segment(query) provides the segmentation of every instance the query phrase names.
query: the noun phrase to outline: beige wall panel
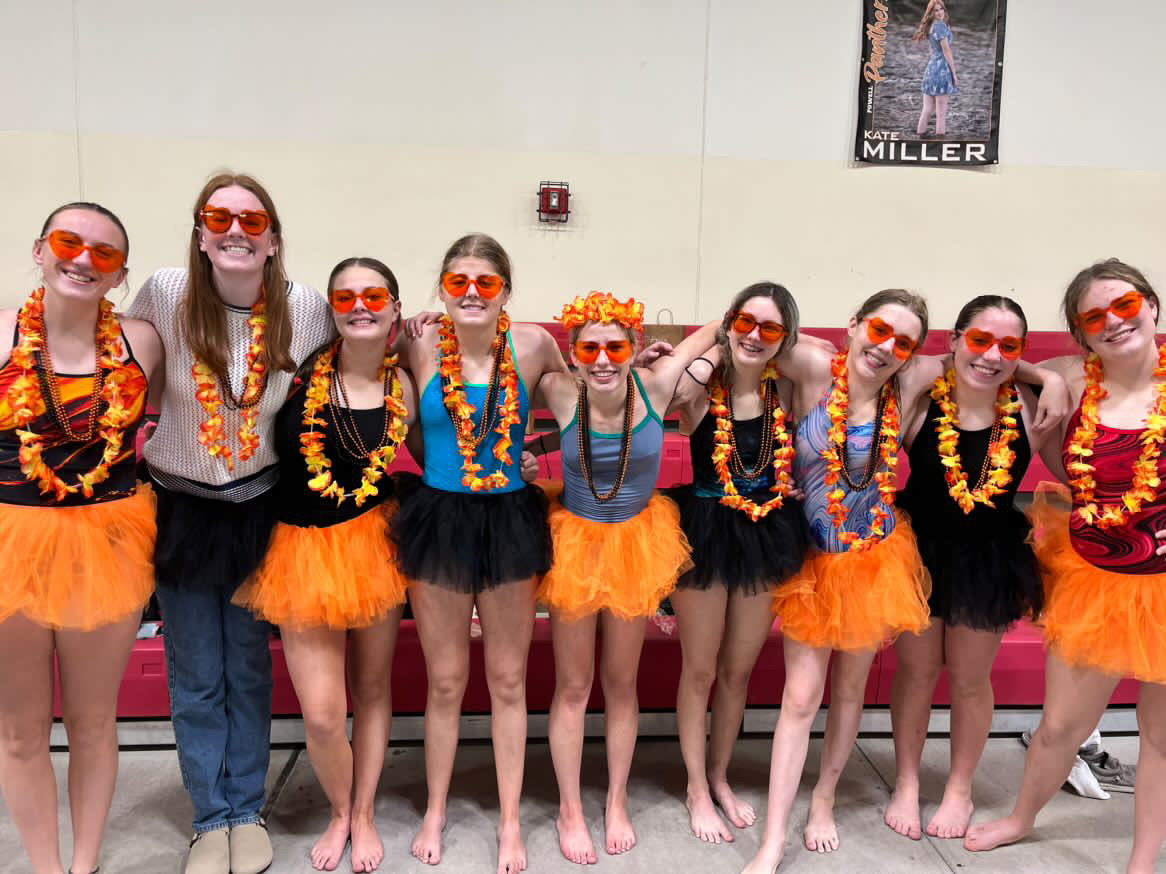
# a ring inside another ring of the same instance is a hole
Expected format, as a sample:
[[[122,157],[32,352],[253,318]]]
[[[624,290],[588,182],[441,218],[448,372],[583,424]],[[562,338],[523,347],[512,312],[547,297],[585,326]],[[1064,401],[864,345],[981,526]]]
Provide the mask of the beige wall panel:
[[[134,238],[134,284],[140,283],[154,268],[183,262],[192,204],[204,180],[222,165],[256,174],[272,192],[284,225],[289,268],[294,278],[322,287],[334,262],[357,253],[381,257],[398,273],[409,312],[429,302],[443,250],[462,233],[481,230],[496,235],[514,259],[516,294],[510,311],[519,318],[548,319],[571,297],[597,287],[643,298],[652,317],[661,307],[671,307],[679,322],[692,318],[696,276],[699,162],[695,159],[560,153],[497,152],[403,147],[217,141],[88,135],[83,138],[90,195],[119,209]],[[535,192],[540,179],[566,179],[572,187],[571,223],[561,228],[540,224],[535,214]]]
[[[334,0],[325,4],[307,0],[205,0],[196,4],[135,0],[78,3],[79,67],[82,72],[80,127],[84,131],[267,140],[277,136],[293,141],[421,144],[462,148],[694,154],[700,152],[706,12],[705,0],[656,0],[652,2],[541,0],[471,3],[460,0]],[[101,111],[100,95],[116,94],[124,110],[114,115]]]
[[[767,162],[712,159],[706,164],[699,314],[702,319],[715,316],[735,291],[763,277],[785,283],[798,299],[804,325],[841,325],[867,295],[884,287],[903,286],[925,293],[931,305],[934,326],[949,327],[963,302],[980,293],[1005,293],[1016,297],[1026,309],[1032,329],[1061,329],[1056,310],[1064,286],[1077,270],[1096,259],[1117,255],[1143,268],[1153,283],[1166,284],[1166,223],[1161,206],[1166,200],[1166,176],[1156,173],[1058,168],[1009,168],[990,173],[883,168],[857,170],[822,162]]]
[[[65,0],[3,0],[0,4],[0,131],[75,131],[76,103],[74,81],[75,62],[72,2]],[[106,112],[117,112],[108,97],[104,104]]]

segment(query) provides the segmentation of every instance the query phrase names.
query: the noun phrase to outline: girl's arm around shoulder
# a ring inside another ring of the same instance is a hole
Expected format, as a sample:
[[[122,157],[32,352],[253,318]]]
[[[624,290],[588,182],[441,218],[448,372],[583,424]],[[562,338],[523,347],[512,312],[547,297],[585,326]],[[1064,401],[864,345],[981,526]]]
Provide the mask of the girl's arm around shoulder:
[[[638,369],[652,405],[658,409],[668,408],[682,381],[691,381],[684,376],[688,367],[716,346],[717,332],[721,323],[717,320],[706,324],[688,336],[674,348],[671,354],[660,357],[650,367]]]
[[[814,406],[832,382],[831,364],[838,350],[828,341],[799,334],[797,343],[784,349],[777,357],[777,363],[780,373],[794,384],[793,409],[795,417],[799,419]]]
[[[139,319],[124,317],[119,320],[122,330],[135,358],[145,374],[149,386],[148,403],[156,409],[160,407],[165,381],[165,360],[164,347],[158,333],[150,322]]]

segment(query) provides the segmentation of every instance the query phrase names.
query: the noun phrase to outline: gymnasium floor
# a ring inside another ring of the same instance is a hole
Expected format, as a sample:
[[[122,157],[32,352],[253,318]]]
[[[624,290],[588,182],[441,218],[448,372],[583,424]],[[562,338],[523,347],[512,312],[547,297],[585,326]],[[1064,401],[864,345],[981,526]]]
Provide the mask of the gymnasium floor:
[[[891,739],[883,737],[861,737],[839,787],[838,819],[843,846],[828,857],[808,853],[798,844],[822,740],[812,739],[808,766],[795,809],[782,872],[880,874],[915,872],[1023,873],[1122,872],[1132,833],[1133,795],[1114,794],[1109,801],[1085,800],[1061,791],[1046,811],[1034,839],[983,856],[966,853],[958,842],[926,838],[915,843],[894,834],[882,824],[882,813],[894,777]],[[495,872],[493,824],[497,809],[489,744],[470,740],[459,748],[443,862],[434,870],[409,857],[410,841],[424,804],[424,760],[419,743],[398,744],[388,755],[376,811],[388,852],[381,872]],[[640,845],[622,858],[601,855],[596,871],[736,874],[752,854],[760,837],[759,826],[739,833],[734,844],[710,846],[690,837],[683,805],[684,780],[677,743],[672,739],[642,738],[631,777],[632,812]],[[130,749],[122,752],[120,778],[108,829],[102,874],[179,874],[188,837],[190,811],[173,749]],[[311,872],[308,851],[328,819],[328,809],[302,747],[275,749],[269,776],[269,825],[276,852],[271,874]],[[579,870],[559,856],[554,823],[558,799],[547,744],[533,741],[528,750],[523,816],[532,872],[567,872]],[[1007,811],[1023,765],[1023,747],[1012,736],[991,738],[977,776],[977,821]],[[739,741],[732,777],[741,795],[763,808],[769,756],[769,739],[756,735]],[[602,743],[589,741],[584,754],[585,802],[596,844],[601,846],[605,770]],[[924,762],[924,821],[940,797],[950,747],[946,737],[928,741]],[[0,873],[26,872],[14,827],[0,803]],[[1106,748],[1125,762],[1137,759],[1137,737],[1106,737]],[[65,755],[53,753],[63,794]],[[61,815],[67,823],[67,808],[62,794]],[[338,871],[351,870],[346,856]]]

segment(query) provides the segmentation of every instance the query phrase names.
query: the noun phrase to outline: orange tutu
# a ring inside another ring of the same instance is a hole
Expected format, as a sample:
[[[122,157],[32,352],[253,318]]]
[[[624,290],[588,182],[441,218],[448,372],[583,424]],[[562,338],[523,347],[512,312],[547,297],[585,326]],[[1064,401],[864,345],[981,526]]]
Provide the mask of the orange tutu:
[[[52,629],[90,630],[141,612],[154,589],[153,552],[156,533],[155,513],[149,488],[141,487],[132,497],[87,505],[60,507],[35,507],[0,504],[0,622],[18,612]]]
[[[1046,603],[1043,621],[1047,643],[1064,662],[1121,677],[1132,676],[1140,681],[1166,684],[1166,574],[1123,574],[1095,566],[1079,555],[1071,544],[1069,529],[1070,506],[1068,490],[1058,484],[1040,483],[1029,512],[1033,525],[1033,546],[1045,579]]]
[[[554,564],[539,588],[537,598],[565,618],[573,621],[605,609],[626,620],[655,615],[662,599],[672,591],[680,574],[691,567],[690,546],[680,526],[679,510],[674,502],[656,494],[639,514],[625,522],[607,523],[581,518],[555,501],[549,518],[554,550]]]
[[[931,586],[930,576],[920,558],[914,533],[902,513],[896,512],[897,524],[891,534],[871,549],[860,552],[827,553],[814,550],[807,558],[803,570],[778,588],[774,595],[772,610],[780,619],[783,634],[804,644],[846,651],[858,651],[876,648],[903,632],[919,633],[930,624],[930,612],[928,602]]]
[[[387,534],[388,507],[380,506],[348,521],[328,527],[302,527],[281,523],[276,524],[268,552],[256,573],[236,592],[232,601],[272,623],[297,629],[322,625],[335,630],[370,626],[405,601],[407,582],[396,566],[395,553]]]

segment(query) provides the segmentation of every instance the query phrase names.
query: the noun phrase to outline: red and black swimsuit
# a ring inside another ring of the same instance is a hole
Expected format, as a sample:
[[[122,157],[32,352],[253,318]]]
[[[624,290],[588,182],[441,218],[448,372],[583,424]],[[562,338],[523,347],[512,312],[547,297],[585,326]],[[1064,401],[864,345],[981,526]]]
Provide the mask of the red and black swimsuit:
[[[8,403],[7,392],[13,381],[24,371],[10,360],[0,367],[0,503],[28,506],[78,506],[115,500],[133,495],[136,489],[136,462],[135,441],[145,410],[148,385],[146,376],[123,335],[131,375],[128,386],[133,398],[133,421],[124,431],[122,452],[111,466],[109,479],[94,486],[94,498],[87,498],[78,490],[58,502],[52,494],[42,494],[37,484],[29,480],[22,470],[19,457],[20,441],[16,433],[17,424]],[[105,441],[98,434],[84,444],[71,440],[43,403],[50,391],[41,374],[42,404],[27,428],[43,438],[43,459],[67,484],[75,484],[77,475],[90,471],[99,464],[105,448]],[[63,409],[73,430],[82,431],[89,421],[95,376],[57,373],[56,377]],[[14,335],[14,347],[20,339]]]
[[[1092,565],[1117,573],[1132,574],[1166,574],[1166,556],[1159,556],[1154,553],[1159,544],[1153,535],[1166,526],[1166,498],[1160,493],[1158,500],[1135,514],[1127,514],[1126,524],[1105,528],[1088,524],[1075,512],[1070,519],[1070,540],[1075,551]],[[1095,468],[1094,499],[1099,505],[1121,504],[1121,497],[1131,484],[1133,466],[1142,453],[1140,439],[1143,429],[1119,429],[1099,423],[1091,461]],[[1158,476],[1166,483],[1166,451],[1158,459]],[[1071,436],[1080,423],[1080,409],[1070,418],[1067,434]],[[1063,449],[1063,458],[1066,468],[1072,459]],[[1074,509],[1082,505],[1074,491]]]

